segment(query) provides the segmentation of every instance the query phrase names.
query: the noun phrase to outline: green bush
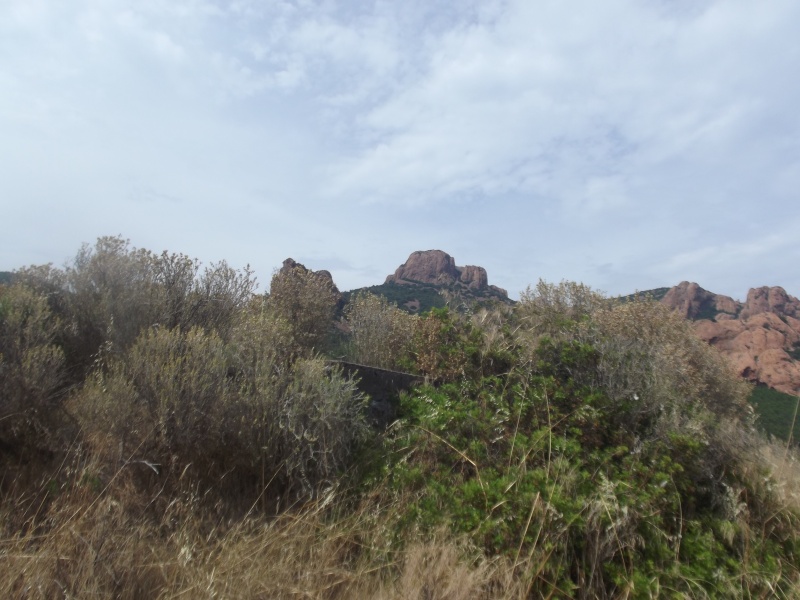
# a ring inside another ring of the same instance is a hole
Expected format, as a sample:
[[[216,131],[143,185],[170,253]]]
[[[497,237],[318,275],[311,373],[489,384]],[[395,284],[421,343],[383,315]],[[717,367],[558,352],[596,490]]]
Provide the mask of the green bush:
[[[765,465],[758,462],[754,435],[744,400],[747,390],[717,353],[699,340],[684,322],[652,301],[611,305],[583,286],[541,284],[541,293],[521,302],[509,318],[516,331],[516,343],[502,345],[512,368],[488,374],[472,367],[480,339],[474,322],[434,312],[430,349],[432,365],[455,363],[439,387],[420,388],[402,400],[400,420],[389,430],[387,464],[373,472],[399,507],[395,535],[410,529],[432,532],[444,525],[471,538],[488,556],[503,555],[522,567],[533,597],[556,595],[591,598],[652,597],[671,589],[679,597],[735,597],[768,593],[790,595],[797,572],[798,548],[792,537],[798,518],[778,500]]]
[[[749,400],[754,407],[758,417],[758,425],[767,433],[788,442],[790,434],[796,444],[800,439],[800,413],[795,420],[795,413],[799,399],[795,396],[783,393],[765,386],[755,386],[752,391]]]
[[[331,280],[300,265],[291,268],[275,272],[271,282],[268,306],[272,313],[284,320],[291,331],[294,346],[303,352],[308,353],[321,350],[333,325],[333,318],[337,307],[338,295]]]

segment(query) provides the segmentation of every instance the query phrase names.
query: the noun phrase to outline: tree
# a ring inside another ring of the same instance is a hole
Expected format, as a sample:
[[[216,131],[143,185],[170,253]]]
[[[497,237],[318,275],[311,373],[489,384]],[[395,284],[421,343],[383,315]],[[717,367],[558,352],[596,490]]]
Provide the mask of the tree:
[[[275,272],[272,279],[268,301],[268,305],[275,315],[285,320],[290,328],[295,347],[303,351],[320,350],[331,328],[339,294],[331,279],[324,274],[311,271],[298,264],[293,264]]]
[[[59,328],[59,322],[49,309],[46,298],[23,284],[17,284],[0,291],[0,444],[17,452],[22,448],[48,449],[50,445],[48,438],[56,431],[59,402],[59,389],[62,384],[64,359],[63,352],[53,343]]]
[[[384,297],[366,293],[359,293],[351,299],[345,310],[346,322],[351,334],[351,358],[357,362],[367,365],[390,369],[396,369],[402,366],[403,361],[407,359],[410,351],[419,317],[407,313],[391,303]]]

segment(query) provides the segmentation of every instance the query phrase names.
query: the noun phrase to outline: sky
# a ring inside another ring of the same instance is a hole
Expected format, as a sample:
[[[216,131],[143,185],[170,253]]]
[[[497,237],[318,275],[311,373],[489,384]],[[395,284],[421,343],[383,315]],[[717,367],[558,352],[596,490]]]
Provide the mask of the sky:
[[[800,297],[800,2],[735,0],[298,0],[1,0],[0,15],[0,271],[49,262],[61,266],[102,235],[122,235],[135,247],[184,253],[207,263],[225,260],[234,267],[252,266],[264,291],[274,270],[289,256],[311,268],[329,270],[341,290],[379,284],[416,250],[442,249],[462,265],[480,265],[513,298],[538,279],[579,281],[613,296],[692,280],[709,290],[743,300],[749,287],[775,284]]]

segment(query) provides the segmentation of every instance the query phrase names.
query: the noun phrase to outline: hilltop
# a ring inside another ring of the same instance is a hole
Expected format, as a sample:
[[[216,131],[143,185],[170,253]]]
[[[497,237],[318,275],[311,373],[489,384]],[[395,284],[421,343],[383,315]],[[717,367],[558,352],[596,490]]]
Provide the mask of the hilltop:
[[[398,267],[394,273],[387,276],[383,284],[352,290],[347,293],[348,297],[359,292],[366,292],[385,297],[405,310],[414,313],[422,313],[434,307],[444,307],[447,297],[472,303],[501,302],[507,304],[512,303],[506,290],[488,283],[488,275],[485,268],[473,265],[457,266],[453,257],[443,250],[429,250],[412,252],[406,261]]]
[[[789,394],[800,395],[800,300],[790,295],[781,286],[751,288],[744,303],[706,290],[695,283],[684,281],[667,292],[660,301],[693,322],[695,331],[702,339],[718,349],[730,359],[739,374],[753,383],[759,383]]]

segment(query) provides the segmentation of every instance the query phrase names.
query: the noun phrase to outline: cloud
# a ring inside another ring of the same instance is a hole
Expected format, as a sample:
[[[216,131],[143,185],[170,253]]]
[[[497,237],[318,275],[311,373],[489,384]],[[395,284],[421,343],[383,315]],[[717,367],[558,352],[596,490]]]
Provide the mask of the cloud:
[[[343,288],[378,282],[415,249],[442,248],[461,262],[486,265],[492,282],[516,292],[539,277],[579,279],[613,293],[695,277],[702,285],[723,293],[745,278],[799,288],[796,192],[800,183],[800,86],[791,75],[800,59],[800,3],[778,0],[756,7],[744,0],[579,0],[569,5],[553,0],[382,1],[308,0],[154,0],[132,3],[122,0],[8,0],[0,4],[0,51],[6,58],[0,74],[0,159],[5,167],[0,190],[18,227],[8,235],[10,269],[52,242],[53,261],[100,235],[122,233],[137,243],[258,266],[263,280],[288,255],[312,257],[315,268],[330,268]],[[42,223],[40,214],[52,215],[58,222]]]
[[[764,63],[779,63],[789,72],[791,59],[780,54],[770,33],[777,28],[782,39],[790,37],[786,22],[796,22],[797,10],[785,2],[767,18],[752,14],[737,3],[716,3],[699,12],[667,14],[645,4],[620,0],[600,6],[589,2],[568,9],[558,3],[509,2],[507,10],[495,20],[456,27],[431,46],[427,67],[402,91],[370,107],[357,123],[363,150],[338,164],[335,193],[363,197],[378,202],[416,204],[478,194],[521,193],[563,202],[570,213],[577,189],[592,189],[598,181],[617,181],[620,190],[640,172],[657,171],[674,159],[708,163],[717,170],[721,161],[731,159],[731,144],[746,150],[752,141],[750,124],[775,111],[772,90],[781,83],[773,75],[765,76],[761,70]],[[627,203],[616,201],[608,207],[623,208]]]

